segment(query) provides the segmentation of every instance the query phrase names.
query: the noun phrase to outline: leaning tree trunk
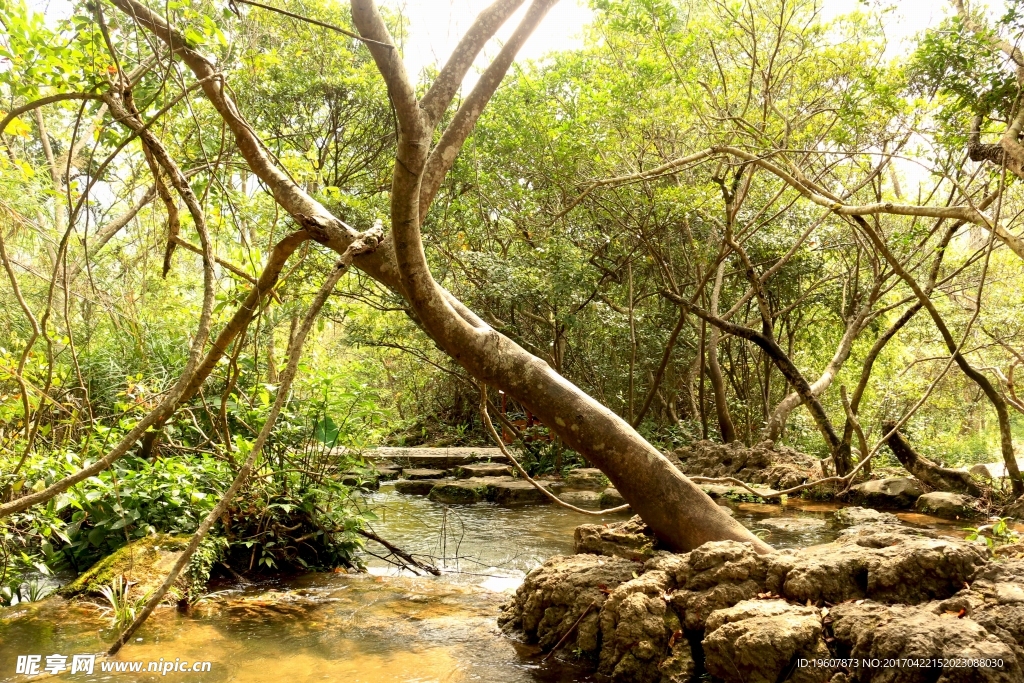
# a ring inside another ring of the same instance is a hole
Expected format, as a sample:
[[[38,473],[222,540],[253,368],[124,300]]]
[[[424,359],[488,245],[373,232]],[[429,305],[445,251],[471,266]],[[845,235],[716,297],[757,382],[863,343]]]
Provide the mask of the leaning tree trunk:
[[[605,473],[631,506],[665,542],[676,549],[689,550],[711,540],[734,539],[748,542],[764,553],[770,548],[725,513],[619,416],[586,394],[542,361],[465,311],[432,278],[423,249],[420,226],[437,182],[431,168],[454,159],[465,137],[458,131],[471,128],[491,93],[511,63],[514,53],[554,2],[541,0],[531,5],[523,21],[455,115],[432,153],[430,144],[439,116],[431,116],[432,91],[419,101],[400,61],[395,59],[391,37],[371,0],[352,0],[352,17],[361,35],[373,41],[367,44],[386,82],[400,124],[391,197],[391,212],[394,252],[402,288],[421,325],[448,354],[480,381],[503,390],[527,407],[572,448],[580,452]]]
[[[883,432],[891,434],[887,441],[887,445],[903,466],[917,478],[932,488],[947,492],[960,493],[978,497],[983,496],[983,490],[966,472],[944,468],[917,453],[897,428],[895,421],[888,421],[883,424]]]
[[[600,468],[667,546],[686,551],[712,540],[732,539],[749,543],[761,553],[772,549],[729,516],[623,420],[564,378],[546,364],[494,330],[432,279],[425,257],[419,229],[427,211],[459,151],[519,49],[555,1],[534,0],[515,31],[451,118],[445,116],[463,79],[483,47],[523,0],[497,0],[478,17],[424,96],[418,99],[392,40],[372,0],[352,0],[352,16],[385,81],[398,119],[399,133],[391,197],[392,236],[374,252],[355,259],[354,265],[405,298],[418,322],[437,344],[477,379],[504,391],[525,405],[564,441]],[[159,15],[135,0],[112,0],[113,4],[164,43],[196,75],[208,100],[232,133],[240,155],[307,236],[341,254],[361,233],[336,217],[282,172],[238,109],[215,66]],[[433,134],[443,117],[449,122],[432,150]]]

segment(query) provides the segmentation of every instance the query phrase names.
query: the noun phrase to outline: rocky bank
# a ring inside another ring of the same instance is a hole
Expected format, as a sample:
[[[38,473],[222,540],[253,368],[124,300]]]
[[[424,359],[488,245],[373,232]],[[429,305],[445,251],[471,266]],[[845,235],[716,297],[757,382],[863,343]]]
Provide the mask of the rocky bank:
[[[504,631],[549,650],[562,640],[558,656],[586,660],[613,682],[681,683],[709,675],[721,681],[751,683],[784,681],[890,683],[1024,681],[1024,546],[1007,546],[996,559],[985,547],[898,525],[890,515],[846,513],[839,522],[856,524],[834,543],[758,556],[745,544],[729,541],[707,543],[685,555],[662,551],[639,518],[613,525],[586,525],[576,530],[576,555],[552,558],[528,575],[512,600],[504,606],[499,622]],[[888,659],[917,659],[919,666],[884,666]],[[957,666],[933,666],[939,659],[954,660]]]

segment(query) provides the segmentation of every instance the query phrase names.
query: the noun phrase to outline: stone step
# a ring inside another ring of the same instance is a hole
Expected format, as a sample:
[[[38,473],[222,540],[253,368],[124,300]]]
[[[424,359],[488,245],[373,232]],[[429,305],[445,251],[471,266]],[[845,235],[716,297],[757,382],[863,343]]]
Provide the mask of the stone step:
[[[447,470],[473,463],[489,462],[507,463],[507,459],[498,448],[463,447],[441,448],[415,448],[381,447],[363,452],[363,457],[370,462],[392,462],[402,467],[410,467]]]
[[[432,488],[439,484],[448,483],[440,479],[428,480],[403,480],[396,481],[394,485],[396,492],[407,495],[419,495],[423,496],[428,495]]]
[[[566,476],[566,485],[571,488],[576,489],[592,490],[600,492],[609,486],[608,478],[598,468],[579,468],[569,472]]]
[[[423,480],[400,480],[395,483],[395,490],[406,495],[426,495],[433,501],[445,504],[466,504],[484,501],[488,501],[506,505],[533,504],[542,504],[551,502],[549,498],[527,481],[504,477],[467,478],[452,480],[429,479]],[[548,482],[540,482],[542,486],[548,487]]]
[[[402,468],[402,478],[410,480],[441,479],[445,477],[447,471],[438,469],[430,469]]]
[[[455,468],[454,473],[458,478],[477,478],[507,476],[512,476],[513,472],[511,466],[506,464],[495,462],[489,463],[475,463],[459,466]]]

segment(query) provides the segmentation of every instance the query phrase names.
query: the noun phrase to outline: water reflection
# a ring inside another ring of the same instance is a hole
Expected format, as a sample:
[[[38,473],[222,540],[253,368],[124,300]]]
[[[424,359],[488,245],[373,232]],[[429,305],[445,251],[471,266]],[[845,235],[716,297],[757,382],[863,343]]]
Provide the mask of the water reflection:
[[[420,497],[401,496],[386,487],[366,500],[380,518],[372,524],[378,534],[405,549],[431,558],[446,571],[440,578],[405,577],[380,559],[368,555],[369,575],[313,574],[284,583],[229,591],[197,606],[189,616],[167,609],[159,610],[140,632],[141,640],[123,649],[119,660],[212,661],[210,674],[97,673],[56,676],[56,680],[307,682],[331,680],[398,683],[483,681],[497,683],[589,681],[583,672],[553,659],[542,665],[531,648],[502,637],[496,626],[497,610],[530,569],[552,555],[572,552],[572,531],[578,524],[625,519],[626,514],[595,518],[552,506],[507,508],[485,503],[449,509]],[[14,674],[16,656],[21,654],[101,653],[113,637],[106,617],[95,607],[52,600],[0,611],[0,681],[41,680]],[[838,505],[790,500],[786,506],[748,503],[729,504],[736,519],[780,549],[834,540],[840,530],[828,521]],[[935,526],[939,519],[901,515],[908,523]]]

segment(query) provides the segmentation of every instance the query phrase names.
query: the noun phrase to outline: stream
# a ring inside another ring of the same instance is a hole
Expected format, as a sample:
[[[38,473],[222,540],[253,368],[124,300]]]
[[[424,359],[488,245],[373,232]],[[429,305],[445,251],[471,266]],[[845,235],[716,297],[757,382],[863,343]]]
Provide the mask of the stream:
[[[121,651],[118,661],[142,661],[142,673],[102,672],[98,657],[93,675],[69,673],[72,654],[102,653],[114,636],[107,616],[89,603],[70,603],[54,598],[0,610],[0,682],[44,679],[104,681],[224,681],[305,683],[314,681],[379,682],[463,682],[508,683],[590,681],[586,673],[554,657],[543,661],[534,648],[504,637],[495,625],[499,609],[530,569],[552,555],[572,553],[573,529],[580,524],[621,520],[629,515],[586,516],[553,505],[502,507],[489,503],[446,508],[423,497],[399,495],[388,484],[366,497],[380,519],[371,523],[377,534],[408,551],[432,556],[445,571],[441,577],[416,577],[401,573],[378,557],[366,554],[367,574],[322,573],[216,593],[186,615],[172,609],[159,609],[138,633],[139,638]],[[786,506],[748,503],[730,503],[735,518],[779,549],[833,541],[839,530],[826,522],[839,505],[791,499]],[[17,655],[42,654],[41,670],[50,654],[68,655],[68,669],[61,674],[29,676],[15,673]],[[149,661],[211,662],[208,673],[144,673]],[[904,522],[957,534],[958,526],[935,518],[908,513],[899,515]],[[369,542],[368,551],[384,555],[384,550]]]

